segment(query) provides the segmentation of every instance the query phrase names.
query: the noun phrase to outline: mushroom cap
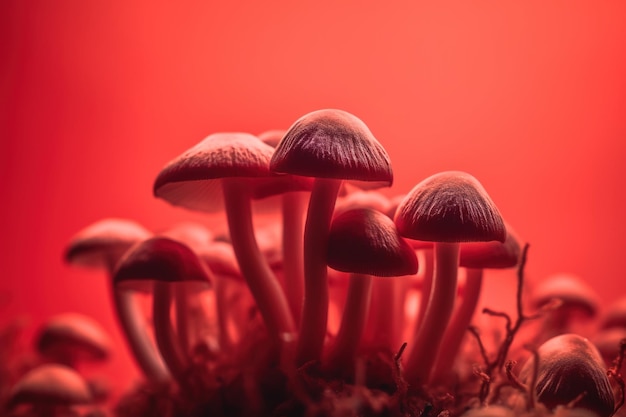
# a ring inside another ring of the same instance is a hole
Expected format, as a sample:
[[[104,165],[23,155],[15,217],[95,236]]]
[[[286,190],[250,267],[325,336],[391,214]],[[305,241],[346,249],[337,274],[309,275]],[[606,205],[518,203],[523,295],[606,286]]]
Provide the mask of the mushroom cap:
[[[562,301],[562,308],[576,308],[586,313],[588,317],[593,317],[597,314],[599,307],[599,300],[597,295],[592,288],[588,285],[579,277],[573,274],[567,273],[558,273],[552,275],[540,282],[534,290],[531,296],[531,303],[534,308],[540,308],[554,299],[558,299]]]
[[[327,260],[328,266],[339,271],[380,276],[399,276],[416,274],[418,265],[416,256],[412,248],[398,233],[392,220],[382,213],[368,208],[361,208],[347,211],[334,218],[329,232]]]
[[[345,111],[334,109],[325,109],[308,113],[296,121],[289,129],[278,145],[270,162],[272,172],[293,174],[299,176],[381,182],[387,185],[392,185],[393,177],[390,160],[385,150],[368,128],[359,118]]]
[[[47,405],[63,405],[68,406],[78,404],[84,404],[92,401],[92,396],[88,385],[81,375],[69,367],[57,364],[46,364],[38,367],[25,374],[15,385],[12,390],[8,404],[10,408],[20,404]]]
[[[626,328],[626,296],[624,296],[609,305],[606,309],[604,313],[600,323],[600,327],[605,329],[612,328]]]
[[[70,241],[66,248],[64,256],[65,261],[71,264],[94,268],[108,267],[111,262],[115,262],[134,244],[150,237],[152,233],[136,222],[131,220],[118,218],[107,218],[96,222],[78,232]]]
[[[334,212],[334,216],[336,216],[351,209],[360,208],[370,208],[383,213],[387,212],[389,205],[389,200],[385,195],[377,191],[371,191],[359,190],[350,193],[338,200]]]
[[[103,361],[109,358],[112,344],[109,336],[98,322],[90,317],[76,313],[66,313],[56,315],[48,320],[38,331],[36,338],[36,348],[42,356],[55,360],[70,357],[80,361],[87,361],[92,362]]]
[[[621,341],[626,339],[626,328],[614,327],[600,330],[601,331],[596,332],[590,340],[598,350],[606,364],[612,364],[615,359],[617,359],[621,349]]]
[[[215,275],[227,278],[233,278],[240,281],[244,281],[244,278],[241,272],[232,246],[229,242],[219,241],[214,241],[207,247],[199,252],[198,253],[199,257]]]
[[[574,404],[575,407],[589,409],[597,413],[599,417],[608,417],[612,415],[614,410],[614,400],[612,388],[606,374],[602,357],[594,345],[584,337],[574,334],[563,334],[550,339],[540,346],[537,351],[539,359],[536,389],[537,400],[551,410],[560,405],[568,405],[580,395],[585,392],[587,393]],[[524,383],[529,383],[533,375],[534,359],[532,355],[520,370],[520,380]]]
[[[144,284],[156,281],[173,283],[187,281],[210,282],[210,273],[197,256],[189,247],[182,243],[166,237],[154,237],[141,242],[130,249],[120,261],[114,275],[114,285],[128,287],[141,291],[149,291]]]
[[[253,198],[263,198],[289,191],[308,190],[311,186],[310,180],[290,178],[270,173],[269,165],[274,149],[249,133],[232,132],[212,134],[167,164],[158,175],[153,186],[154,195],[167,201],[173,205],[206,212],[216,212],[223,209],[223,197],[221,189],[221,178],[237,178],[246,180]]]
[[[513,230],[505,222],[506,230],[506,238],[504,242],[497,241],[479,242],[470,242],[462,243],[460,247],[460,256],[459,265],[463,267],[472,268],[492,268],[496,269],[503,268],[510,268],[516,266],[520,260],[521,249],[517,238]]]
[[[184,244],[197,253],[208,246],[213,240],[213,233],[205,226],[199,223],[190,221],[188,222],[182,222],[177,224],[163,232],[159,233],[160,236],[166,237],[175,240]]]
[[[279,143],[282,139],[286,132],[286,130],[282,129],[274,129],[272,130],[264,131],[257,136],[263,142],[269,145],[275,149]]]
[[[474,177],[467,173],[459,171],[447,171],[432,175],[415,186],[407,195],[397,208],[394,220],[401,235],[412,239],[437,242],[448,242],[505,241],[506,235],[505,225],[497,208],[481,184]]]

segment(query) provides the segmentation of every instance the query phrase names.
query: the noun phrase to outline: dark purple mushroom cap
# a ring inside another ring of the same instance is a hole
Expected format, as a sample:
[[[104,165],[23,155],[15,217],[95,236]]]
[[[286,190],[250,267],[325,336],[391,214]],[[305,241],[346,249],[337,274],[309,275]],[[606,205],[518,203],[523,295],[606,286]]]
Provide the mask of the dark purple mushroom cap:
[[[94,268],[110,267],[114,263],[133,245],[150,237],[152,233],[132,220],[113,218],[107,218],[94,223],[78,232],[70,241],[66,248],[64,256],[65,261],[71,264]]]
[[[560,308],[577,309],[583,312],[589,317],[594,317],[598,314],[599,306],[599,300],[595,291],[580,278],[576,275],[568,273],[558,273],[550,276],[540,282],[532,292],[531,299],[532,306],[535,308],[540,308],[555,299],[561,300],[562,304]]]
[[[53,361],[64,361],[69,358],[76,361],[95,362],[102,362],[110,357],[112,343],[109,336],[98,322],[90,317],[77,313],[66,313],[56,315],[43,324],[39,329],[36,336],[36,348],[41,355]]]
[[[539,359],[536,389],[537,400],[545,405],[550,411],[561,405],[565,406],[576,400],[574,407],[592,410],[600,417],[610,417],[614,411],[614,396],[600,353],[590,341],[583,337],[575,334],[563,334],[550,339],[540,346],[537,351]],[[534,365],[534,357],[531,357],[525,364],[520,372],[520,380],[527,385],[532,379]]]
[[[506,237],[505,225],[497,208],[483,187],[474,177],[467,173],[458,171],[447,171],[430,176],[415,186],[407,195],[397,209],[395,217],[395,222],[401,235],[412,239],[437,242],[470,242],[495,240],[504,242]]]
[[[229,242],[219,241],[214,241],[213,243],[198,253],[199,258],[203,261],[214,274],[221,277],[232,278],[242,282],[245,281],[240,269],[232,246]]]
[[[154,237],[138,244],[129,250],[120,261],[114,275],[114,282],[116,286],[129,288],[141,291],[149,291],[150,282],[158,281],[172,283],[188,281],[210,282],[210,273],[197,256],[189,247],[177,241],[164,237]]]
[[[497,241],[462,243],[460,249],[460,258],[459,265],[463,267],[472,268],[492,268],[496,269],[503,268],[511,268],[517,265],[519,261],[521,250],[518,239],[512,229],[505,223],[507,231],[506,238],[504,242]]]
[[[333,220],[329,234],[327,260],[329,267],[344,272],[356,273],[380,276],[399,276],[416,274],[418,266],[416,255],[411,247],[398,233],[392,220],[382,213],[371,209],[363,208],[346,211]]]
[[[600,327],[605,329],[612,328],[622,328],[626,329],[626,296],[624,296],[609,305],[606,309],[604,313],[600,323]]]
[[[380,182],[387,186],[393,183],[393,175],[389,158],[386,151],[363,122],[355,116],[345,111],[333,109],[325,109],[309,113],[297,120],[289,129],[276,148],[270,164],[273,172],[293,174],[299,176]]]
[[[38,367],[25,374],[15,385],[10,393],[10,397],[8,403],[10,409],[20,404],[28,404],[40,406],[44,405],[53,406],[69,406],[90,403],[93,399],[88,385],[81,375],[72,369],[63,365],[53,364],[46,364]]]
[[[256,136],[246,133],[217,133],[211,135],[167,164],[158,175],[153,186],[154,195],[167,201],[173,205],[206,212],[216,212],[223,209],[223,197],[221,189],[221,178],[236,178],[246,182],[251,192],[252,198],[260,199],[285,192],[311,189],[310,181],[304,179],[300,181],[274,174],[269,171],[269,163],[274,151],[272,147],[259,140]]]

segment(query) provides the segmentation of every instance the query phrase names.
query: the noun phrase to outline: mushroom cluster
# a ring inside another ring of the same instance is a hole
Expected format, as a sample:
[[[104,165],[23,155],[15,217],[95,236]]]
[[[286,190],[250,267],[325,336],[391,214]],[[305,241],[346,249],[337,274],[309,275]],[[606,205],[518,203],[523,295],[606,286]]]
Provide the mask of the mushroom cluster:
[[[150,231],[131,220],[108,218],[83,229],[68,244],[65,256],[67,264],[101,269],[107,274],[112,306],[126,345],[142,375],[135,388],[96,413],[120,416],[428,416],[556,414],[566,412],[608,417],[619,411],[625,394],[621,371],[625,348],[622,312],[616,308],[601,321],[596,302],[587,289],[574,293],[564,279],[525,289],[524,270],[528,245],[522,245],[480,182],[468,172],[444,171],[424,179],[406,194],[388,198],[380,189],[394,183],[390,156],[363,121],[346,111],[325,108],[302,116],[288,130],[273,130],[257,135],[239,132],[215,132],[165,165],[154,180],[154,197],[188,210],[225,214],[227,234],[190,221],[161,231]],[[76,408],[94,402],[95,392],[80,372],[82,362],[105,361],[112,347],[106,336],[90,320],[68,313],[54,319],[40,332],[36,346],[45,361],[15,382],[1,405],[8,415],[95,415],[94,408]],[[517,280],[516,317],[486,308],[478,320],[484,269],[510,268]],[[574,309],[588,322],[613,330],[601,353],[587,337],[594,324],[581,327],[572,318]],[[530,291],[532,313],[521,298]],[[149,311],[141,306],[140,297],[150,303]]]

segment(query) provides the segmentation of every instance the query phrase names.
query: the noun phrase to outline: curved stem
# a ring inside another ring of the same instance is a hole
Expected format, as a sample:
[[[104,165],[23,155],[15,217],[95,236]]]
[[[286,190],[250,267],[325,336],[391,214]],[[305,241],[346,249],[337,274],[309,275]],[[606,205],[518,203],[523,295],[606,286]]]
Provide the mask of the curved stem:
[[[457,275],[459,256],[459,243],[445,243],[435,242],[434,248],[435,264],[433,285],[429,303],[425,313],[423,324],[420,328],[412,349],[408,356],[407,362],[405,366],[405,377],[411,385],[418,386],[427,383],[445,330],[452,313],[456,296]]]
[[[304,212],[306,208],[306,194],[302,192],[290,192],[283,195],[283,237],[282,241],[283,245],[283,259],[285,279],[284,282],[285,293],[293,316],[296,323],[299,323],[302,312],[304,277],[303,244],[304,222]]]
[[[422,281],[422,285],[420,301],[418,313],[415,320],[414,333],[414,337],[416,337],[423,322],[426,310],[429,303],[432,287],[434,268],[434,262],[433,249],[423,249],[418,251],[419,263],[421,269]]]
[[[344,366],[351,366],[357,352],[367,320],[372,290],[372,278],[370,275],[356,274],[351,274],[349,280],[349,284],[345,306],[342,317],[341,324],[327,362],[327,367],[331,369],[340,369]]]
[[[117,318],[132,354],[142,372],[149,382],[159,385],[167,383],[170,379],[170,375],[152,341],[147,331],[147,325],[143,315],[132,293],[117,288],[113,288],[112,293],[114,308]]]
[[[177,286],[174,289],[175,305],[176,329],[182,350],[186,355],[190,352],[191,338],[192,338],[189,320],[189,308],[188,304],[192,292],[188,289],[187,285],[182,284]]]
[[[234,179],[224,179],[223,188],[227,219],[233,248],[242,273],[255,300],[271,337],[277,341],[283,340],[285,334],[292,335],[295,331],[295,325],[285,296],[280,285],[260,251],[255,238],[252,221],[251,202],[248,190],[244,184]]]
[[[170,284],[156,281],[154,287],[153,312],[154,328],[156,343],[167,366],[172,374],[181,385],[184,384],[187,368],[187,364],[177,337],[173,327],[170,315],[170,311],[173,298]]]
[[[304,244],[305,285],[304,300],[296,358],[298,366],[313,360],[320,360],[327,328],[329,298],[327,276],[327,241],[334,208],[341,181],[342,180],[317,178],[314,183],[309,202],[305,227]]]
[[[455,361],[468,327],[474,314],[479,298],[481,290],[483,278],[483,269],[479,268],[466,268],[466,281],[460,305],[454,312],[453,316],[445,332],[436,361],[435,367],[431,376],[431,381],[440,382],[444,380],[450,373]]]
[[[219,336],[219,342],[220,350],[224,350],[230,348],[233,344],[231,336],[229,332],[228,319],[228,307],[227,302],[229,295],[227,278],[223,278],[217,275],[214,283],[215,299],[215,306]]]

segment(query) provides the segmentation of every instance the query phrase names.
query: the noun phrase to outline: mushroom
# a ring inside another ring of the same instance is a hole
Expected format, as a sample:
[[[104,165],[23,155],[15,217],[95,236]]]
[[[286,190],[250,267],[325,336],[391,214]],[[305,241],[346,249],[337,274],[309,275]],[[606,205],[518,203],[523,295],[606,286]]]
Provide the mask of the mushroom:
[[[150,237],[153,234],[137,223],[131,220],[115,218],[107,218],[94,223],[78,232],[67,245],[64,257],[68,264],[107,270],[109,277],[109,284],[114,310],[134,359],[149,382],[159,385],[169,381],[170,376],[146,331],[146,321],[137,302],[130,293],[116,289],[113,284],[112,277],[115,268],[119,260],[128,249],[134,244]]]
[[[410,191],[397,209],[394,220],[401,235],[407,238],[434,242],[435,272],[432,289],[423,322],[414,341],[405,366],[405,374],[408,382],[417,385],[427,382],[439,349],[444,332],[452,313],[456,296],[457,274],[459,260],[460,242],[505,240],[506,233],[503,221],[497,208],[481,184],[470,174],[458,171],[447,171],[429,177],[418,184]]]
[[[73,406],[87,404],[92,401],[91,391],[87,383],[80,374],[71,368],[58,364],[45,364],[31,370],[24,375],[12,388],[6,407],[11,410],[21,405],[28,405],[35,415],[48,416],[56,415],[57,411],[68,410]]]
[[[295,324],[283,291],[262,255],[255,239],[251,209],[251,198],[262,198],[291,189],[297,189],[298,185],[292,181],[283,181],[269,172],[269,162],[274,150],[251,134],[243,133],[217,133],[211,135],[167,164],[158,175],[154,184],[154,195],[173,204],[200,211],[213,212],[220,210],[224,203],[231,240],[240,268],[257,303],[270,335],[277,341],[283,340],[285,334],[295,333]]]
[[[80,363],[91,362],[102,362],[110,358],[111,346],[111,339],[98,322],[88,316],[77,313],[65,313],[56,315],[49,319],[38,329],[35,342],[37,351],[47,360],[73,368],[78,369]]]
[[[530,299],[533,308],[540,309],[556,301],[560,302],[557,307],[549,310],[546,317],[542,322],[542,327],[537,334],[536,341],[542,342],[556,335],[566,333],[576,333],[583,334],[587,332],[586,325],[591,325],[594,318],[598,315],[599,307],[599,298],[595,291],[578,276],[571,273],[556,273],[545,278],[532,291]]]
[[[196,254],[187,246],[177,241],[164,237],[152,237],[132,247],[120,261],[114,275],[115,285],[119,287],[128,286],[135,288],[148,284],[154,283],[153,313],[155,337],[159,349],[167,366],[179,383],[184,386],[186,373],[189,365],[187,354],[183,352],[173,327],[170,316],[170,310],[172,302],[172,296],[169,284],[188,281],[203,282],[210,282],[209,273]]]
[[[465,243],[461,243],[459,265],[465,268],[465,284],[461,301],[453,314],[448,326],[445,331],[437,357],[435,366],[431,375],[431,381],[441,382],[447,377],[453,366],[464,336],[474,314],[481,292],[483,277],[483,269],[488,268],[512,268],[518,264],[521,252],[518,240],[514,232],[505,222],[507,231],[505,242],[496,241]]]
[[[622,296],[615,301],[609,304],[602,315],[599,325],[600,329],[618,328],[622,328],[626,329],[626,296]]]
[[[341,324],[332,349],[329,354],[328,365],[331,369],[341,369],[345,366],[352,365],[366,324],[367,314],[372,286],[372,276],[385,277],[393,277],[414,274],[417,270],[417,259],[414,252],[407,242],[398,234],[393,221],[381,212],[366,208],[359,208],[345,211],[333,219],[328,238],[327,261],[330,268],[349,273],[349,287]],[[381,308],[378,313],[388,318],[394,306],[387,303],[386,312]],[[393,325],[387,320],[380,320],[389,326]]]
[[[327,330],[328,309],[329,301],[326,258],[328,233],[339,188],[343,179],[370,181],[391,185],[393,178],[389,156],[364,123],[355,116],[342,110],[324,109],[305,114],[292,125],[278,145],[270,162],[270,169],[274,172],[315,178],[309,201],[304,236],[304,263],[305,279],[304,300],[296,358],[298,364],[320,359]]]
[[[569,406],[591,410],[600,417],[609,417],[613,415],[615,406],[613,392],[604,367],[603,361],[598,351],[590,341],[580,335],[572,334],[564,334],[551,338],[537,349],[538,363],[535,365],[535,356],[531,356],[526,362],[520,372],[519,377],[520,381],[525,384],[531,384],[536,379],[535,385],[527,388],[533,391],[537,401],[546,406],[549,410],[553,411],[559,406]],[[535,368],[537,372],[535,377]]]

